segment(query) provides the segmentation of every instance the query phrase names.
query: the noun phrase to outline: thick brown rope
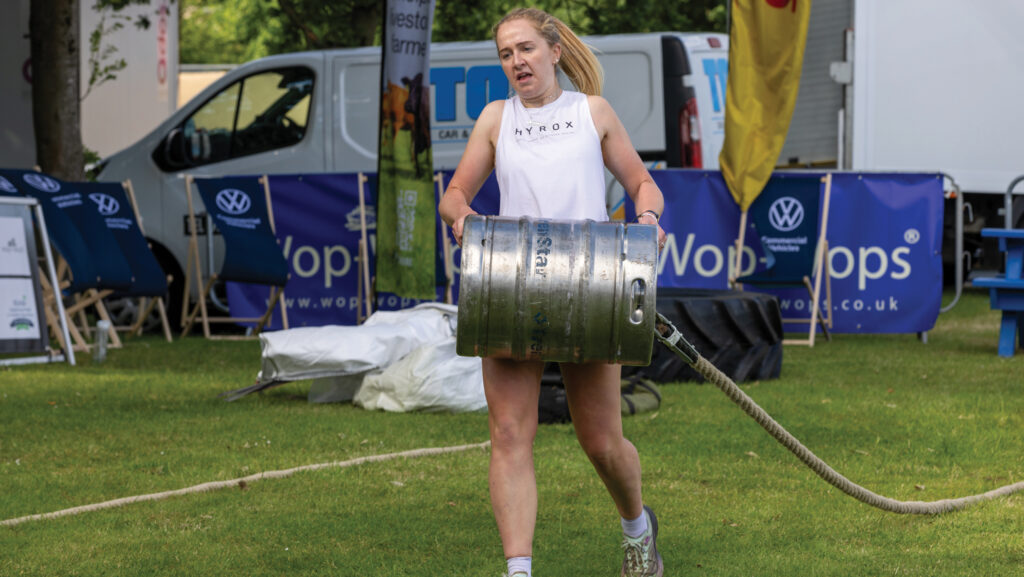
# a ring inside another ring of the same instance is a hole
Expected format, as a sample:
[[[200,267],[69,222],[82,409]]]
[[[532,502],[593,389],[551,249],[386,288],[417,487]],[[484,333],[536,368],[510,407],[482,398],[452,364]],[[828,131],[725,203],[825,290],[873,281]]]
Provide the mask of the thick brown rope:
[[[833,469],[808,449],[780,425],[728,377],[703,357],[698,357],[692,366],[709,381],[721,390],[781,444],[788,449],[825,481],[847,494],[864,503],[886,511],[903,514],[939,514],[960,509],[979,502],[1005,496],[1024,489],[1024,481],[1019,482],[977,495],[928,502],[918,501],[900,501],[879,495],[851,481]]]
[[[448,447],[419,449],[394,453],[366,456],[345,461],[306,465],[284,470],[263,472],[232,480],[209,482],[181,489],[128,497],[41,514],[32,515],[0,521],[0,526],[12,526],[30,521],[57,518],[86,512],[118,507],[137,502],[161,500],[174,496],[198,493],[233,487],[244,487],[250,483],[265,479],[284,478],[302,471],[311,471],[329,468],[345,468],[372,462],[377,462],[401,458],[412,458],[478,449],[485,449],[490,445],[490,441],[482,443]]]
[[[684,360],[731,399],[781,444],[788,449],[825,481],[847,494],[864,503],[886,511],[903,514],[939,514],[964,508],[975,503],[1000,497],[1024,490],[1024,481],[1019,482],[980,494],[954,499],[947,499],[929,502],[917,501],[899,501],[879,495],[851,481],[837,472],[815,455],[780,425],[752,399],[741,390],[731,379],[698,353],[669,320],[658,313],[655,335],[667,348]]]

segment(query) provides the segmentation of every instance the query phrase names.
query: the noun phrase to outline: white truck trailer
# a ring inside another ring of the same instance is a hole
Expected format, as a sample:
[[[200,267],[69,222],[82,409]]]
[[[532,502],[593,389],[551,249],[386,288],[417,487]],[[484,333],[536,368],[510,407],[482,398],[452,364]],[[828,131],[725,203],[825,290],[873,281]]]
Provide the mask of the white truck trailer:
[[[968,207],[964,238],[969,264],[993,269],[1002,261],[995,246],[983,246],[978,232],[984,226],[1005,226],[1004,196],[1013,180],[1024,173],[1024,115],[1020,99],[1024,91],[1024,37],[1019,32],[1024,19],[1024,3],[1019,0],[987,0],[978,3],[953,0],[814,0],[799,95],[787,139],[779,161],[781,165],[824,167],[871,171],[940,171],[950,175],[961,190]],[[955,259],[952,203],[948,203],[945,247],[947,266]],[[1017,199],[1011,214],[1014,227],[1024,226],[1024,199]]]

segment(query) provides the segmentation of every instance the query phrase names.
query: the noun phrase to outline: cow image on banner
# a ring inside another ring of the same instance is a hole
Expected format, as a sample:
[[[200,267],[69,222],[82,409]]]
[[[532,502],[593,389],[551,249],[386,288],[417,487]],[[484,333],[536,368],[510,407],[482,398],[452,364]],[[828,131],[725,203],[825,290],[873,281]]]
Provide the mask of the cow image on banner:
[[[382,48],[380,130],[378,164],[376,290],[410,298],[433,299],[435,294],[436,208],[432,171],[433,163],[429,119],[430,105],[429,52],[434,4],[434,0],[389,0],[385,6]]]

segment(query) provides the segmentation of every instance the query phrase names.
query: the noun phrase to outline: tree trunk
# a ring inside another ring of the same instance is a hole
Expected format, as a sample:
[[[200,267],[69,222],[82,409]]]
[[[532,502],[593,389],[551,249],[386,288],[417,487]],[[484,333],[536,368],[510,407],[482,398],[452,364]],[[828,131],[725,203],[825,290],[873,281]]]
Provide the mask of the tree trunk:
[[[352,27],[358,40],[356,46],[373,46],[377,31],[382,19],[381,8],[382,10],[384,2],[364,2],[362,6],[354,14],[352,20]]]
[[[84,163],[80,116],[80,13],[79,0],[31,0],[29,30],[31,39],[33,116],[37,161],[43,171],[62,179],[79,181],[84,179]]]

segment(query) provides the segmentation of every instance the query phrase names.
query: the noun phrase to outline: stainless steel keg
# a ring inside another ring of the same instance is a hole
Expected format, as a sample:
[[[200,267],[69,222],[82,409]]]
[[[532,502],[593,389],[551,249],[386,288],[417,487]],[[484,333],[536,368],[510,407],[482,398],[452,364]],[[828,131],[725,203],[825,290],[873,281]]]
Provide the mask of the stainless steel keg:
[[[600,361],[632,365],[649,365],[652,352],[656,311],[657,226],[608,222],[555,220],[471,215],[464,221],[457,333],[457,353],[461,355],[529,360],[581,362]]]

